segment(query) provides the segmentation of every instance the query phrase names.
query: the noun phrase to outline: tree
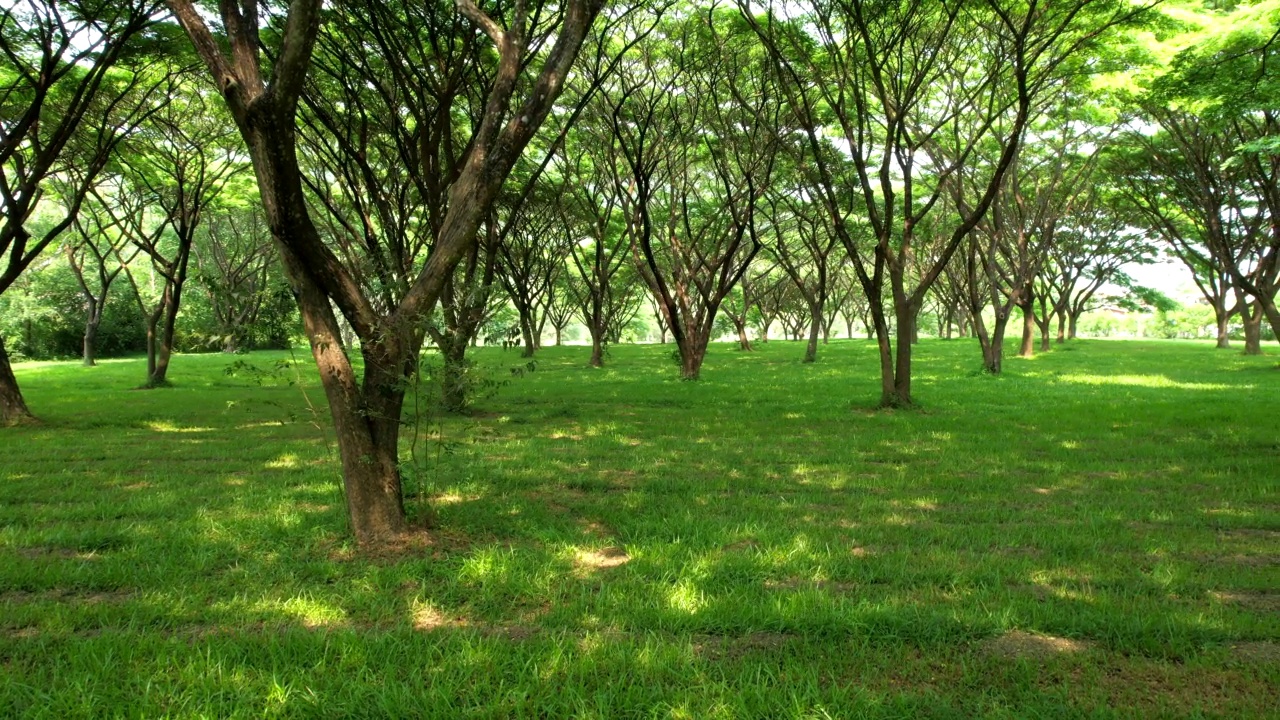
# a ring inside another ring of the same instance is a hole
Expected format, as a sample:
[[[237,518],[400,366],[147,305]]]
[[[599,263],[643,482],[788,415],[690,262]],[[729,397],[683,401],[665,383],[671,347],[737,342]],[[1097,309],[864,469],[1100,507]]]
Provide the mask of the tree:
[[[274,252],[260,206],[254,197],[252,205],[241,206],[230,203],[210,209],[204,225],[203,242],[195,244],[194,253],[200,284],[207,295],[216,325],[216,336],[214,340],[223,352],[232,353],[255,346],[255,328],[269,302]]]
[[[589,117],[587,123],[581,123],[568,141],[560,169],[566,188],[559,198],[559,215],[562,229],[569,242],[567,257],[572,271],[566,278],[566,290],[591,337],[592,349],[589,362],[592,367],[602,367],[609,328],[626,307],[637,304],[639,290],[632,271],[632,237],[622,225],[621,190],[612,169],[622,161],[610,130],[596,117]]]
[[[0,72],[0,243],[0,296],[5,292],[32,263],[70,227],[98,173],[106,165],[116,144],[145,116],[155,86],[143,74],[129,71],[143,61],[134,42],[154,24],[154,16],[161,5],[158,0],[27,0],[0,8],[0,53],[7,68]],[[32,421],[0,337],[0,426]],[[32,222],[39,211],[47,180],[75,167],[79,183],[63,187],[63,211],[33,234]]]
[[[839,241],[822,220],[820,205],[801,188],[788,187],[783,185],[766,200],[767,213],[770,219],[771,241],[767,246],[768,250],[794,285],[804,301],[809,313],[808,338],[803,363],[815,363],[819,337],[823,330],[826,305],[832,291],[833,281],[831,270],[833,253]]]
[[[790,107],[792,123],[803,132],[814,171],[809,174],[812,194],[823,202],[831,229],[843,243],[869,303],[880,356],[882,406],[911,406],[911,348],[917,316],[930,289],[960,245],[986,214],[1019,150],[1023,134],[1041,97],[1057,88],[1064,76],[1086,71],[1087,59],[1108,29],[1132,19],[1137,12],[1125,2],[1083,0],[1058,3],[997,1],[963,2],[839,0],[806,5],[801,17],[785,22],[772,9],[759,19],[745,0],[739,4],[770,53]],[[967,167],[980,147],[992,158],[982,179],[971,178],[967,184],[977,191],[957,205],[958,215],[931,267],[916,269],[916,229],[933,210],[953,174]],[[875,239],[868,248],[850,231],[849,218],[864,215]],[[895,339],[883,308],[889,299],[897,323]]]
[[[989,213],[980,221],[969,239],[971,261],[984,273],[983,283],[970,283],[970,315],[982,349],[984,369],[994,374],[1001,373],[1005,332],[1014,308],[1022,312],[1023,326],[1020,356],[1029,357],[1034,353],[1036,279],[1055,246],[1062,221],[1086,194],[1097,162],[1100,133],[1073,111],[1048,113],[1045,122],[1036,125],[1030,146],[1013,161]],[[994,309],[994,325],[989,333],[982,317],[983,305]],[[962,181],[965,173],[959,173],[953,177]],[[985,288],[986,299],[977,296]],[[963,202],[962,192],[956,199]]]
[[[176,86],[136,131],[119,145],[121,171],[113,190],[116,197],[110,200],[95,188],[100,207],[111,215],[116,226],[149,261],[154,274],[162,279],[161,291],[152,297],[142,291],[127,263],[125,269],[147,324],[147,388],[168,386],[167,374],[174,345],[176,323],[188,276],[192,249],[206,211],[217,199],[229,180],[247,167],[237,159],[231,142],[233,130],[206,95],[206,89],[173,70]]]
[[[167,0],[225,98],[252,160],[267,220],[295,295],[330,406],[343,465],[344,488],[352,530],[360,543],[376,543],[406,528],[399,465],[399,431],[408,376],[415,370],[425,322],[459,261],[476,245],[476,236],[516,161],[550,113],[585,37],[603,4],[601,0],[571,0],[550,17],[524,0],[517,0],[499,20],[467,0],[458,0],[457,11],[492,41],[493,72],[484,97],[480,124],[464,138],[465,158],[453,175],[433,174],[434,179],[448,184],[448,206],[433,233],[430,257],[406,276],[403,291],[393,304],[374,301],[356,275],[353,267],[326,244],[310,214],[298,155],[296,115],[322,20],[321,0],[294,0],[277,26],[279,41],[265,58],[258,2],[221,2],[220,16],[226,51],[191,0]],[[364,370],[359,377],[340,338],[335,306],[359,338]],[[422,44],[423,51],[439,56],[459,49],[438,44]],[[391,87],[407,92],[415,88],[403,78],[390,77]],[[438,42],[450,42],[452,36],[436,35]],[[368,3],[354,10],[368,13]]]
[[[570,251],[568,236],[564,233],[558,216],[557,199],[553,197],[539,197],[519,204],[505,227],[507,231],[497,244],[498,278],[517,311],[523,343],[522,357],[532,357],[540,346],[542,330],[547,319],[542,310],[545,299],[564,270],[565,257]]]
[[[97,340],[113,282],[141,250],[135,247],[125,256],[129,238],[118,228],[118,222],[107,213],[100,210],[91,201],[82,205],[74,220],[74,239],[63,243],[64,252],[84,298],[85,318],[82,348],[82,361],[85,366],[96,366]]]
[[[697,380],[720,306],[761,248],[755,221],[758,205],[773,176],[778,106],[770,82],[741,27],[723,13],[709,12],[674,21],[660,40],[644,47],[620,82],[606,92],[607,111],[626,175],[616,178],[640,274],[648,286],[678,347],[683,379]]]

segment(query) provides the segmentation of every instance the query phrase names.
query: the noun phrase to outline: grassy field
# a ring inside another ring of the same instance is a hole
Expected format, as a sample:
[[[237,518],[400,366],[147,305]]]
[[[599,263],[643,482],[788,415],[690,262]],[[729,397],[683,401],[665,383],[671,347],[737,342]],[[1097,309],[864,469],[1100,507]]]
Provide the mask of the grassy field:
[[[1275,361],[1192,343],[1082,341],[1029,361],[1009,360],[1004,378],[978,374],[978,347],[967,341],[925,341],[918,350],[918,412],[876,412],[875,348],[863,342],[833,342],[812,367],[799,364],[800,344],[775,342],[752,354],[714,346],[699,383],[680,383],[666,347],[618,347],[605,370],[587,369],[585,348],[547,348],[529,373],[514,353],[482,349],[476,356],[494,385],[468,418],[423,416],[404,445],[412,510],[430,501],[440,524],[422,543],[370,557],[348,541],[328,419],[312,368],[283,354],[176,357],[169,389],[138,392],[143,362],[29,363],[15,368],[42,426],[0,431],[0,717],[158,716],[719,717],[1280,717],[1280,372]]]

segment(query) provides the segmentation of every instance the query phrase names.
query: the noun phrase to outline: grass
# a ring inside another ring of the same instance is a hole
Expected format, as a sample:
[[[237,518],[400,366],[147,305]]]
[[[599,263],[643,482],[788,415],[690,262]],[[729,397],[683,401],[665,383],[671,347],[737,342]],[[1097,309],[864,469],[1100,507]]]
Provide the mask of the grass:
[[[751,354],[714,346],[700,383],[680,383],[666,347],[616,347],[605,370],[589,370],[583,348],[547,348],[532,373],[515,374],[516,354],[482,349],[475,356],[498,386],[469,418],[424,417],[404,443],[411,510],[430,500],[440,524],[421,544],[377,556],[361,554],[346,536],[331,433],[313,370],[281,354],[178,356],[168,390],[130,390],[144,373],[140,361],[22,364],[15,368],[41,424],[0,433],[0,717],[84,716],[869,717],[1277,717],[1280,701],[1280,373],[1273,358],[1253,358],[1192,343],[1082,341],[1028,361],[1011,359],[1003,378],[978,374],[978,349],[969,342],[924,341],[917,352],[917,412],[876,412],[875,347],[861,342],[833,342],[813,366],[801,365],[799,344],[774,342]]]

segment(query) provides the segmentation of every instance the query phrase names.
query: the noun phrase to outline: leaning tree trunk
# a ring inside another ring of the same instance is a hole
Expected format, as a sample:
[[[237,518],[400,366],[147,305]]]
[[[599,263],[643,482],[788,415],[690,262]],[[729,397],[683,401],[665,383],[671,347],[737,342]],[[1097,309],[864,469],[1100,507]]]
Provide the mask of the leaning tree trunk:
[[[11,426],[35,421],[25,402],[11,367],[8,355],[4,345],[4,338],[0,336],[0,426]]]
[[[253,156],[263,206],[287,276],[294,293],[328,402],[342,463],[344,490],[352,533],[362,545],[387,539],[407,529],[398,459],[399,413],[408,374],[421,343],[420,331],[404,328],[383,328],[379,335],[387,346],[401,344],[398,352],[371,342],[360,345],[365,361],[363,384],[357,381],[332,303],[295,248],[319,247],[323,243],[307,209],[300,172],[297,165],[292,115],[277,116],[265,111],[256,114],[252,124],[241,128]]]
[[[747,331],[747,325],[745,319],[740,322],[736,317],[732,319],[738,336],[740,350],[749,352],[753,350]]]

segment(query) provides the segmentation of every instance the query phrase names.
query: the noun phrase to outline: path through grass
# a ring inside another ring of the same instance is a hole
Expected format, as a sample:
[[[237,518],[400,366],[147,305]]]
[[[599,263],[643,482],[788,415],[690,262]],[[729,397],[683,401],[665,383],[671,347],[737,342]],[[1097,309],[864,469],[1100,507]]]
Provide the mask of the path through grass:
[[[0,716],[378,716],[780,717],[1275,716],[1280,702],[1280,376],[1274,358],[1250,358],[1198,344],[1083,341],[1030,361],[1012,360],[1001,379],[977,374],[977,349],[966,342],[924,342],[918,353],[918,412],[873,412],[875,353],[869,343],[834,342],[814,366],[801,366],[799,344],[775,342],[752,354],[714,347],[700,383],[679,383],[665,347],[615,347],[607,369],[591,371],[582,348],[548,348],[533,371],[515,376],[516,354],[487,349],[476,354],[489,377],[505,381],[470,418],[424,418],[415,457],[406,459],[413,505],[429,498],[440,526],[422,546],[368,558],[347,540],[324,407],[317,423],[306,402],[324,403],[310,367],[274,370],[287,353],[239,357],[263,372],[223,373],[238,358],[184,355],[174,361],[171,390],[137,391],[141,362],[19,364],[18,376],[43,426],[0,431]]]

